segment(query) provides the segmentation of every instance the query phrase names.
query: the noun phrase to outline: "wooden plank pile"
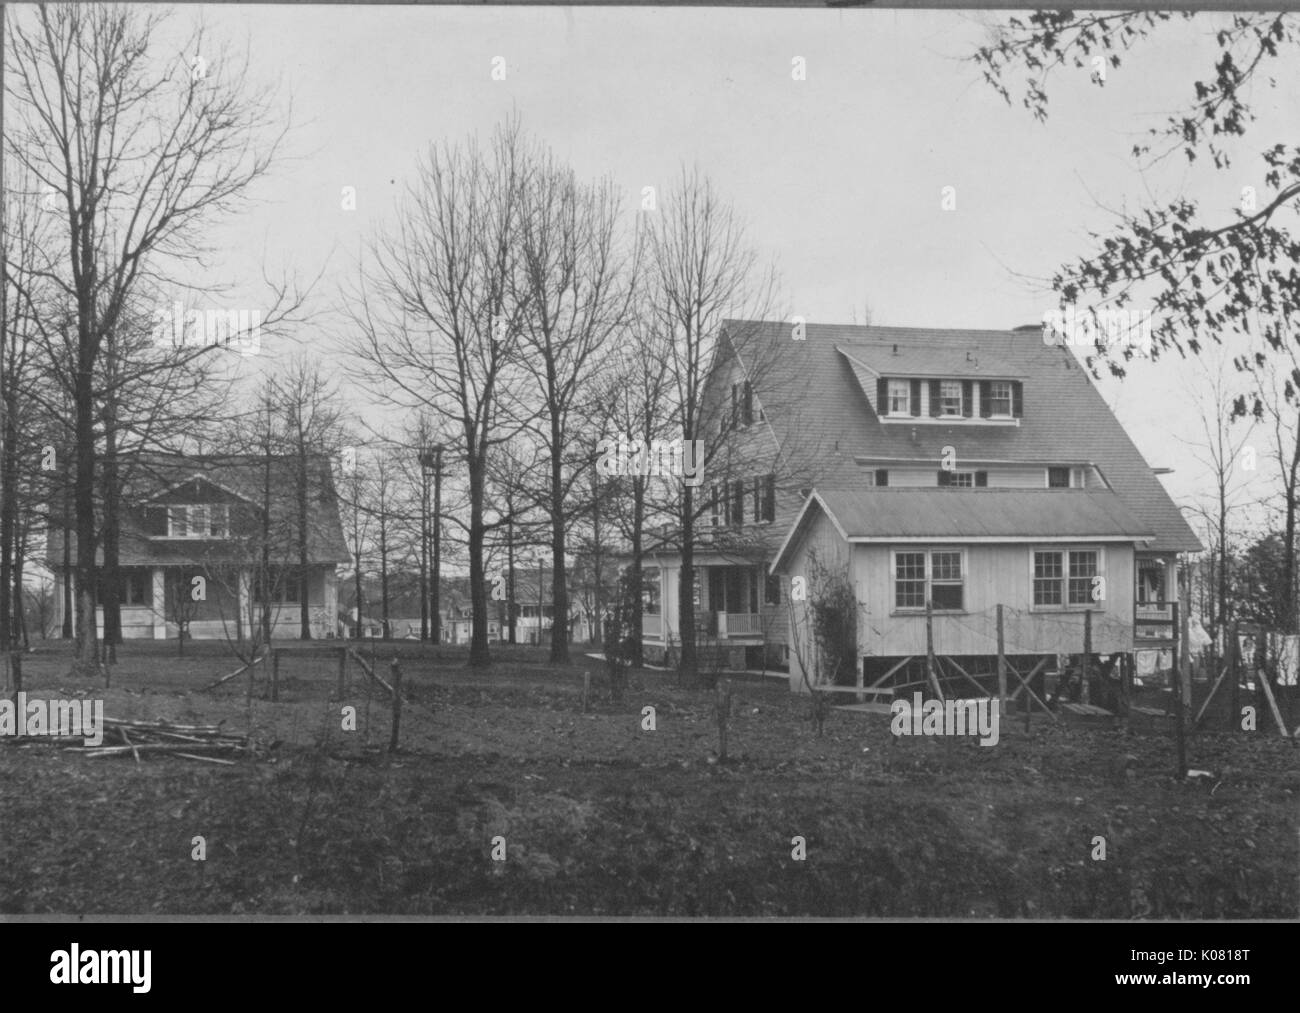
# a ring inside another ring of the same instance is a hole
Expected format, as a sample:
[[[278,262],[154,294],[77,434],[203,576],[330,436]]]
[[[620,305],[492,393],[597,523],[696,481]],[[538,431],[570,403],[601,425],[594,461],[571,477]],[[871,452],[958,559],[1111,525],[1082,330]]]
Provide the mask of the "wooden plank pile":
[[[236,760],[229,757],[245,756],[250,749],[247,737],[222,730],[224,721],[216,725],[196,725],[155,722],[125,721],[104,717],[104,742],[97,746],[86,745],[65,747],[65,751],[78,753],[93,758],[133,756],[138,763],[143,755],[174,756],[195,761],[234,766]],[[109,745],[110,739],[120,743]]]

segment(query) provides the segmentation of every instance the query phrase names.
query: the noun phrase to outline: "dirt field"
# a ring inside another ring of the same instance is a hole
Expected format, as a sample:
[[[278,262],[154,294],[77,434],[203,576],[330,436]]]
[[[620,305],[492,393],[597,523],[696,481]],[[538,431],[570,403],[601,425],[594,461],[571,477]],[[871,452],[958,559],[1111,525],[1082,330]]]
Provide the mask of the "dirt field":
[[[346,698],[333,701],[338,667],[332,658],[288,658],[281,667],[280,702],[271,704],[261,675],[250,704],[242,677],[211,693],[198,688],[237,666],[218,644],[187,644],[188,658],[175,658],[176,644],[143,643],[124,648],[110,688],[71,681],[62,644],[25,659],[26,688],[35,695],[100,697],[112,718],[216,722],[254,737],[258,757],[227,768],[180,759],[90,759],[47,745],[0,744],[0,913],[707,915],[1154,918],[1214,917],[1293,918],[1299,915],[1300,752],[1275,733],[1200,732],[1189,741],[1189,763],[1214,775],[1192,783],[1173,779],[1173,737],[1162,721],[1123,729],[1056,723],[1037,713],[1027,734],[1019,714],[1002,725],[1000,743],[891,736],[888,717],[833,711],[821,739],[807,718],[808,702],[789,694],[783,682],[735,683],[728,763],[719,763],[711,694],[675,687],[670,674],[636,673],[621,707],[610,702],[598,661],[550,670],[541,651],[517,648],[489,672],[470,672],[457,651],[400,644],[408,692],[400,754],[386,754],[391,705],[350,663]],[[581,712],[582,668],[593,673],[593,709]],[[344,706],[356,707],[356,731],[342,730]],[[191,858],[194,836],[205,838],[206,860]],[[804,838],[807,860],[793,860],[794,837]],[[641,728],[646,706],[655,708],[655,730]],[[390,648],[380,647],[379,670],[387,679]],[[494,838],[504,838],[504,861],[493,860]],[[1094,860],[1097,837],[1105,838],[1106,859]]]

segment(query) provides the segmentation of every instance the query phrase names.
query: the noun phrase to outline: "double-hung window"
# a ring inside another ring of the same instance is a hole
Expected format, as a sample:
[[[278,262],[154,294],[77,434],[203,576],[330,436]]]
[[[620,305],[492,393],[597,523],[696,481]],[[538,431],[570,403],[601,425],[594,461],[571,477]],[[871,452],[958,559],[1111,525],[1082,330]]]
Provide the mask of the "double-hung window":
[[[961,381],[950,381],[946,380],[940,382],[940,415],[944,417],[961,417],[963,413],[963,386]]]
[[[1099,605],[1103,599],[1095,594],[1101,585],[1098,579],[1103,576],[1101,551],[1097,549],[1062,549],[1058,550],[1033,550],[1032,558],[1033,606],[1039,608],[1081,606],[1090,607]]]
[[[911,401],[911,381],[890,379],[888,383],[888,415],[910,415],[912,410]]]
[[[990,400],[989,412],[992,417],[1011,417],[1013,409],[1012,404],[1012,384],[1008,381],[993,381],[989,384]]]
[[[959,549],[930,549],[926,550],[897,550],[893,553],[895,590],[894,605],[896,610],[923,610],[928,599],[934,611],[961,611],[964,607],[964,584],[965,572],[963,551]]]

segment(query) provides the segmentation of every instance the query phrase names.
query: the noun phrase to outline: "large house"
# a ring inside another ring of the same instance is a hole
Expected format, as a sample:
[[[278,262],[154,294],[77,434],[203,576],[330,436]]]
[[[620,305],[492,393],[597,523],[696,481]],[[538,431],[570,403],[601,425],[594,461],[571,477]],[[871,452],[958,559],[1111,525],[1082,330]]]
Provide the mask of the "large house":
[[[932,651],[982,673],[997,650],[997,613],[1002,612],[1004,652],[1014,660],[1083,652],[1087,612],[1092,654],[1103,655],[1166,643],[1171,634],[1178,554],[1202,549],[1198,539],[1068,348],[1046,343],[1038,327],[1003,332],[732,321],[725,325],[707,387],[706,406],[728,451],[716,453],[708,487],[709,514],[695,559],[694,620],[700,639],[722,651],[728,665],[789,662],[792,689],[804,685],[802,663],[810,664],[807,600],[790,600],[794,578],[802,578],[801,596],[837,574],[852,586],[857,606],[857,670],[838,677],[867,686]],[[651,559],[642,634],[649,657],[670,652],[681,636],[677,594],[681,557],[669,551]]]
[[[273,637],[299,637],[302,610],[307,609],[312,637],[325,638],[339,635],[337,567],[349,562],[329,460],[322,455],[309,458],[306,470],[306,569],[300,566],[298,464],[291,457],[154,455],[134,463],[123,492],[120,523],[119,584],[123,637],[162,639],[178,637],[241,639],[251,633],[250,623],[260,624],[266,603]],[[65,550],[63,528],[55,522],[47,539],[47,564],[55,576],[55,599],[61,615],[69,563],[76,560],[75,532]],[[103,631],[103,604],[97,608],[97,630]]]

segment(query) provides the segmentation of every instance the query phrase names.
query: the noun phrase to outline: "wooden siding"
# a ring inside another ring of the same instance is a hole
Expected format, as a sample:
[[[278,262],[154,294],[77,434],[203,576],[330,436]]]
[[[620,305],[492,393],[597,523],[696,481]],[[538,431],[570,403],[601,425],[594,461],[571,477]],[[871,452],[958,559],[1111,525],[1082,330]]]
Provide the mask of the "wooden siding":
[[[1009,654],[1082,652],[1084,619],[1081,609],[1032,611],[1032,549],[1098,549],[1102,554],[1107,597],[1093,607],[1093,648],[1098,654],[1132,650],[1132,624],[1135,574],[1131,545],[1056,544],[1037,546],[1022,543],[1001,545],[933,545],[926,548],[961,548],[964,552],[964,612],[955,614],[936,613],[933,621],[935,653],[957,655],[995,654],[996,650],[996,604],[1004,604],[1005,650]],[[860,622],[860,644],[863,655],[901,656],[925,653],[925,614],[900,613],[895,609],[892,547],[881,545],[858,545],[854,547],[853,572],[864,614]]]

